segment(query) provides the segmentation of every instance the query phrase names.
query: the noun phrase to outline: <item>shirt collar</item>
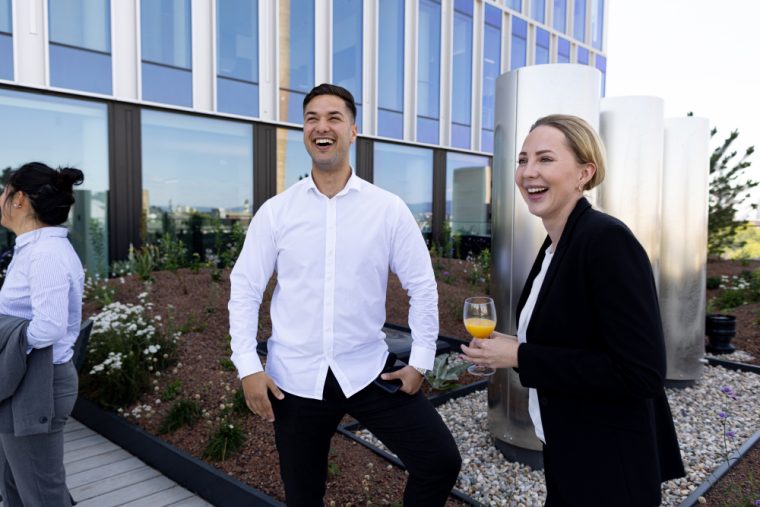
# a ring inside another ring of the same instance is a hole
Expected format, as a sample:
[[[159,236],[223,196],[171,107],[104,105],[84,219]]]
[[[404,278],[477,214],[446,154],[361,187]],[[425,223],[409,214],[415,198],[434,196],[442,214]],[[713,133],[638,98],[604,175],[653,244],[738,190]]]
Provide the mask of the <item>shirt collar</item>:
[[[17,236],[15,243],[15,248],[20,248],[32,242],[38,241],[39,239],[51,237],[60,237],[65,238],[68,234],[67,228],[60,226],[48,226],[30,231]]]
[[[356,176],[354,169],[351,167],[351,174],[344,188],[334,196],[337,197],[347,194],[351,190],[362,191],[362,179]],[[313,190],[317,194],[322,195],[315,183],[310,172],[305,184],[307,190]]]

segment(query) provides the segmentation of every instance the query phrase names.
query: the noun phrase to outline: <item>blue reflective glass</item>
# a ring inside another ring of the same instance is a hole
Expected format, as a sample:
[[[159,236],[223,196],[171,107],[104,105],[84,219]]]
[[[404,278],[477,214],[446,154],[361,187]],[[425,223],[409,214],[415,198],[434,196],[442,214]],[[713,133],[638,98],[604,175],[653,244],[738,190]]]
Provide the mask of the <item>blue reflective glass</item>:
[[[303,123],[303,100],[307,94],[305,93],[284,90],[280,89],[280,114],[283,119],[292,123]]]
[[[440,50],[441,6],[438,0],[421,0],[419,7],[418,74],[417,78],[418,94],[418,127],[417,137],[420,142],[438,143],[438,129],[440,90]]]
[[[50,77],[51,85],[58,87],[74,89],[103,94],[112,94],[111,56],[108,54],[51,43],[49,48],[50,62]]]
[[[522,11],[522,0],[504,0],[504,4],[509,8],[515,11],[520,12]]]
[[[554,29],[562,33],[566,32],[567,12],[567,0],[553,0],[553,12],[552,25]]]
[[[402,139],[403,137],[403,114],[400,112],[383,109],[378,108],[378,135],[391,138]]]
[[[587,65],[589,62],[589,53],[588,49],[578,46],[577,49],[577,63]]]
[[[603,0],[591,0],[591,43],[593,47],[602,51],[603,37],[604,3]]]
[[[379,15],[379,33],[378,38],[379,68],[382,74],[382,86],[379,87],[378,100],[379,107],[387,110],[399,112],[403,111],[404,53],[404,0],[383,0]],[[381,131],[379,135],[389,135]]]
[[[55,0],[49,2],[49,26],[50,42],[83,48],[101,52],[110,53],[110,44],[111,40],[110,29],[110,0]]]
[[[280,62],[281,66],[280,77],[280,119],[294,123],[302,123],[302,99],[314,86],[315,69],[314,56],[315,26],[314,2],[310,0],[286,0],[280,5],[281,27],[286,27],[280,34]]]
[[[570,44],[568,40],[562,38],[558,38],[558,48],[557,63],[570,63]]]
[[[546,64],[550,62],[550,36],[548,32],[542,29],[538,28],[536,30],[536,41],[535,64]]]
[[[493,130],[483,128],[481,135],[481,151],[486,152],[492,153],[494,144],[494,134]]]
[[[217,0],[217,58],[217,75],[258,84],[258,0]]]
[[[309,176],[312,166],[312,161],[305,148],[303,141],[303,132],[299,130],[294,130],[279,128],[277,132],[277,150],[276,189],[277,193],[281,193],[295,183]],[[349,157],[349,162],[352,168],[356,169],[356,144],[352,143],[350,148]]]
[[[446,220],[451,226],[452,232],[458,232],[465,235],[490,236],[490,220],[491,168],[487,157],[448,152],[446,159]]]
[[[146,225],[149,240],[168,232],[187,244],[192,251],[203,255],[208,248],[214,250],[213,224],[219,224],[226,233],[236,221],[245,228],[251,220],[253,199],[253,143],[251,126],[243,123],[144,109],[141,114],[142,146],[142,171],[143,201],[147,209]]]
[[[188,107],[192,107],[192,71],[143,62],[142,67],[142,100],[171,104]]]
[[[439,120],[418,116],[417,119],[417,141],[432,144],[439,144]]]
[[[502,21],[503,11],[489,4],[485,4],[484,21],[487,25],[490,25],[497,28],[501,28]]]
[[[517,17],[512,17],[512,41],[510,55],[510,68],[514,69],[526,66],[527,34],[527,22]]]
[[[358,106],[362,103],[362,50],[363,16],[362,0],[333,0],[333,77],[332,82],[349,90],[352,94]],[[357,113],[357,127],[361,128],[361,116]]]
[[[586,18],[586,0],[574,0],[573,5],[574,5],[573,16],[573,37],[581,42],[585,42]]]
[[[470,148],[469,134],[471,121],[472,83],[472,46],[473,20],[472,16],[456,10],[454,14],[453,36],[452,96],[456,98],[452,103],[452,145],[457,147]]]
[[[244,81],[235,80],[222,77],[218,77],[217,82],[217,111],[255,117],[259,116],[259,88],[257,84]]]
[[[597,54],[595,57],[595,64],[596,68],[600,70],[602,75],[602,96],[606,95],[605,94],[606,84],[606,59],[604,56]]]
[[[455,0],[455,10],[460,12],[471,17],[473,16],[473,0]]]
[[[530,6],[531,14],[531,18],[538,22],[545,23],[545,0],[531,0]]]
[[[423,232],[429,232],[432,216],[433,176],[433,150],[423,148],[377,142],[374,145],[374,184],[399,196],[407,204]]]
[[[0,32],[12,33],[12,23],[11,8],[12,0],[0,0]]]
[[[192,66],[191,47],[191,15],[190,0],[141,0],[141,38],[142,60],[190,70]]]
[[[65,165],[72,166],[84,171],[84,183],[75,188],[75,202],[66,224],[72,244],[89,272],[107,274],[108,258],[108,201],[109,179],[108,136],[108,113],[106,104],[0,89],[0,138],[2,142],[2,167],[17,167],[34,159],[54,167]]]
[[[12,35],[0,34],[0,79],[13,80],[13,56]]]
[[[451,133],[451,146],[458,148],[466,149],[470,148],[471,133],[471,129],[469,125],[463,125],[452,122]]]
[[[495,91],[495,82],[500,74],[501,48],[501,32],[500,27],[486,23],[484,27],[483,59],[482,126],[485,129],[493,129],[494,125]],[[488,15],[489,9],[495,9],[489,5],[486,5],[486,20],[488,20]],[[489,151],[482,147],[480,148],[484,151]]]

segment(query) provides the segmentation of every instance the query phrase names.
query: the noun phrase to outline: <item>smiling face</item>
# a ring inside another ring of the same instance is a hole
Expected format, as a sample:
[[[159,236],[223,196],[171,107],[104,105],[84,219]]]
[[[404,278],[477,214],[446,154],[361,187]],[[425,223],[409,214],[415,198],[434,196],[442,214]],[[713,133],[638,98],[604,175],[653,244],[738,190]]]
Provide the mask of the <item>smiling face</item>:
[[[548,231],[551,223],[564,225],[567,218],[582,195],[581,190],[595,173],[595,167],[592,163],[579,164],[575,154],[569,146],[564,134],[556,128],[543,125],[534,129],[526,138],[519,156],[515,181],[532,214],[542,219]]]
[[[349,150],[357,135],[357,129],[352,116],[345,102],[340,97],[333,95],[317,95],[304,108],[304,143],[309,154],[312,159],[312,169],[317,171],[336,172],[349,169]]]

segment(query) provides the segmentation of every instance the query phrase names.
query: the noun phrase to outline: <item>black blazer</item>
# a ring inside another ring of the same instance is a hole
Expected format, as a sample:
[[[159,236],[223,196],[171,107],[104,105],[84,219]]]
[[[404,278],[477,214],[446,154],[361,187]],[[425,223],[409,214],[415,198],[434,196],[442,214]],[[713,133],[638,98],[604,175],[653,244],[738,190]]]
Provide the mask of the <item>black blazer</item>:
[[[676,434],[663,385],[666,369],[665,347],[656,289],[648,257],[630,230],[620,221],[595,209],[582,197],[569,216],[543,283],[527,329],[527,342],[518,348],[519,376],[523,385],[537,390],[546,443],[544,450],[547,479],[565,504],[583,506],[651,506],[660,504],[660,482],[684,475]],[[551,242],[548,236],[534,263],[518,304],[518,318],[542,264],[544,252]]]

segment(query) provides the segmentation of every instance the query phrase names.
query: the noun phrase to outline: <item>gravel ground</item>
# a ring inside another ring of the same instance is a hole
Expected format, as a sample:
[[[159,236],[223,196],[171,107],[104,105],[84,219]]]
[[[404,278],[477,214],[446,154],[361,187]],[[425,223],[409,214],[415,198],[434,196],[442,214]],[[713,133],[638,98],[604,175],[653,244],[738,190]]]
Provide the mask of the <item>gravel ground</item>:
[[[687,477],[667,482],[663,486],[663,506],[677,506],[756,431],[760,428],[760,377],[756,374],[731,371],[720,367],[707,367],[702,378],[694,387],[682,389],[667,389],[687,473]],[[456,438],[463,457],[463,467],[456,487],[484,505],[495,506],[541,506],[545,498],[545,486],[542,472],[534,471],[523,465],[507,462],[493,445],[487,430],[486,393],[482,391],[451,401],[440,407],[439,411]],[[367,430],[359,432],[359,436],[383,447]]]

